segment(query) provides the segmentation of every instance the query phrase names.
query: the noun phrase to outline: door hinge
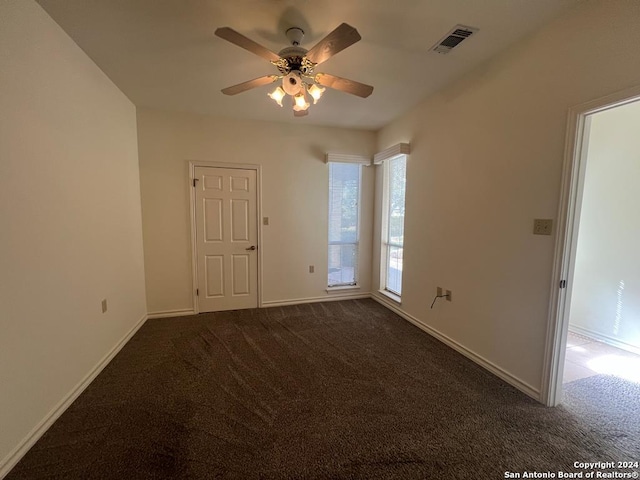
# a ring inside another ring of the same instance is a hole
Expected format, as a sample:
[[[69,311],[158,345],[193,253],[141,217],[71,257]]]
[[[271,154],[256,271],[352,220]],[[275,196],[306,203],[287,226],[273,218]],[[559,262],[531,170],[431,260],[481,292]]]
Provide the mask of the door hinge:
[[[196,289],[196,296],[199,296],[199,289]]]
[[[196,185],[199,179],[195,178],[194,178],[192,183],[194,188],[195,186],[196,188]]]
[[[560,289],[562,289],[566,288],[566,280],[561,280],[559,285]]]

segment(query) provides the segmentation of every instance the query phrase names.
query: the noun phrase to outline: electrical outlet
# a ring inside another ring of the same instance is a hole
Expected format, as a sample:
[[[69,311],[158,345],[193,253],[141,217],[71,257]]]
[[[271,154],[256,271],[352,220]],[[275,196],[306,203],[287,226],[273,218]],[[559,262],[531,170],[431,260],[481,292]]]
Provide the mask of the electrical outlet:
[[[442,297],[443,291],[442,287],[437,287],[437,295],[438,297]]]
[[[312,265],[310,265],[309,268],[309,273],[314,273],[315,269],[316,268]]]
[[[103,299],[101,303],[102,313],[106,313],[107,311],[107,299]]]
[[[450,302],[452,301],[452,291],[450,290],[446,290],[446,300]]]
[[[263,225],[268,226],[269,224],[269,217],[263,217]]]
[[[551,235],[552,231],[552,227],[553,219],[534,219],[534,224],[533,233],[536,235]]]

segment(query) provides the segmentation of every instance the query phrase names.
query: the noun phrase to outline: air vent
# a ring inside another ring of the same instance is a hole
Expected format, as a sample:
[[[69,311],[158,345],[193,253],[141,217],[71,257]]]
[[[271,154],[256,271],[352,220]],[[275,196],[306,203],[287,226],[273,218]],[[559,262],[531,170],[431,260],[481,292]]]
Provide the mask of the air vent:
[[[479,30],[477,28],[461,25],[457,25],[435,45],[430,50],[443,54],[449,53],[452,49]]]

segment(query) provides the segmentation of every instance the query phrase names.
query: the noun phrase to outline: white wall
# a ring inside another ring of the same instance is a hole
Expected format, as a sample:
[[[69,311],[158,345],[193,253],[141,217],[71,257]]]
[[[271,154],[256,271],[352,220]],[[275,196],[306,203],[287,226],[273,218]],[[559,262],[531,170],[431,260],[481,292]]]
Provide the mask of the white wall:
[[[581,214],[571,301],[570,326],[582,333],[594,334],[597,338],[608,339],[628,345],[640,351],[640,239],[640,138],[638,134],[640,123],[640,101],[593,115],[591,119]]]
[[[0,472],[16,459],[11,453],[146,314],[145,302],[135,107],[128,100],[33,0],[3,0],[0,4],[0,444]],[[108,313],[101,314],[101,299],[108,298]]]
[[[263,242],[261,246],[263,256],[262,295],[265,304],[327,297],[328,166],[324,162],[325,152],[371,155],[375,148],[375,133],[344,129],[233,120],[188,114],[139,109],[138,125],[147,297],[149,313],[193,309],[189,203],[190,185],[187,166],[189,160],[262,165],[262,215],[269,217],[270,226],[261,226]],[[370,289],[373,185],[373,167],[366,167],[363,172],[360,267],[361,293],[368,293]],[[308,265],[315,265],[315,274],[308,273]]]
[[[533,236],[532,229],[533,218],[555,218],[557,214],[568,107],[640,84],[640,29],[636,28],[640,14],[640,2],[633,0],[583,1],[563,16],[421,104],[379,132],[378,147],[379,151],[399,142],[411,142],[412,152],[408,159],[403,295],[401,309],[499,368],[516,383],[536,395],[541,386],[555,236]],[[438,302],[433,310],[428,309],[438,285],[453,291],[453,302]],[[374,244],[374,258],[378,257],[379,243]],[[374,268],[372,279],[378,280],[378,268]],[[379,177],[376,198],[379,212]],[[379,239],[379,224],[373,237]]]

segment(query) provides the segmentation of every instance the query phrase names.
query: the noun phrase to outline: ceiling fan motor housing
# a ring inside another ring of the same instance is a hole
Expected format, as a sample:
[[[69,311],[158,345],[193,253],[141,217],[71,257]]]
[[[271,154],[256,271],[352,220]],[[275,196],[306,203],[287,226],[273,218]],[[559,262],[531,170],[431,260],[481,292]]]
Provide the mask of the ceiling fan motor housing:
[[[286,47],[279,52],[280,60],[276,62],[272,62],[280,71],[284,75],[288,74],[289,72],[297,70],[306,75],[310,75],[313,71],[314,64],[306,59],[307,50],[301,47],[295,46],[290,47]]]

